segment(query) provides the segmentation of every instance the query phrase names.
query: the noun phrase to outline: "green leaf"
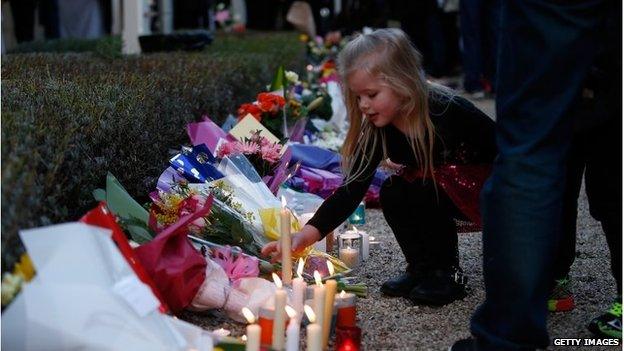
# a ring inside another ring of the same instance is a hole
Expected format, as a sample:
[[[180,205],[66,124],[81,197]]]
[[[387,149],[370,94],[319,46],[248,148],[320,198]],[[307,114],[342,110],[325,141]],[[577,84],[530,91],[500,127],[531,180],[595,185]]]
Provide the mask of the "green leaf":
[[[285,74],[284,66],[280,65],[277,70],[276,74],[270,87],[270,91],[275,91],[284,88]]]

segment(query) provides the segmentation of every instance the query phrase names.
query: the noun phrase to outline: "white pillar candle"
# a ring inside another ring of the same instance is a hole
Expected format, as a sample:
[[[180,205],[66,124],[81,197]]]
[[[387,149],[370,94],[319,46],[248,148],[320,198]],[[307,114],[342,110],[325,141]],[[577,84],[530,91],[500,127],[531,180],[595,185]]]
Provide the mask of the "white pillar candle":
[[[322,351],[322,329],[320,325],[316,321],[315,313],[308,305],[304,306],[306,314],[310,323],[306,328],[307,346],[307,351]]]
[[[349,268],[353,268],[357,266],[359,259],[359,250],[352,248],[343,248],[339,250],[339,256],[340,260],[344,262]]]
[[[336,294],[337,283],[334,279],[330,279],[325,282],[325,288],[326,292],[323,315],[324,314],[322,326],[323,336],[323,341],[322,346],[324,349],[327,345],[329,338],[334,306],[334,298]]]
[[[303,314],[303,306],[307,285],[305,281],[302,277],[303,269],[304,265],[302,257],[300,258],[298,264],[297,273],[298,277],[293,279],[293,299],[292,303],[295,310],[299,319]]]
[[[314,311],[316,318],[317,323],[322,327],[323,326],[324,314],[326,295],[326,288],[322,283],[320,274],[318,271],[314,271],[314,277],[316,282],[316,286],[314,288],[314,295],[313,299],[314,305]]]
[[[282,279],[285,285],[290,285],[292,281],[292,262],[291,253],[292,249],[291,240],[291,231],[290,212],[286,208],[286,202],[284,197],[282,195],[282,209],[280,213],[280,234],[281,238],[282,268]]]
[[[286,351],[299,351],[300,326],[300,320],[299,315],[295,310],[289,306],[286,306],[287,313],[290,318],[286,333]]]
[[[285,341],[284,338],[285,321],[286,319],[285,313],[285,309],[287,297],[287,293],[282,287],[282,283],[278,276],[273,272],[273,278],[276,285],[277,285],[277,289],[275,293],[275,312],[273,324],[272,345],[273,350],[283,350]]]
[[[250,324],[246,327],[246,351],[260,351],[260,343],[261,329],[259,325],[255,323],[255,317],[253,313],[246,307],[242,311],[245,317]]]

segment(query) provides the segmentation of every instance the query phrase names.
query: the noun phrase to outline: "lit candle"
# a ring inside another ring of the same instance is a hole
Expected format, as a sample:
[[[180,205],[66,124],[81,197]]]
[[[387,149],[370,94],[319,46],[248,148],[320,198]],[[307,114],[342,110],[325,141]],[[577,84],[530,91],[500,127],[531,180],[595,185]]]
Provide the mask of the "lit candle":
[[[272,345],[273,350],[283,350],[284,346],[285,313],[285,309],[287,297],[287,293],[282,287],[282,283],[280,279],[277,274],[273,273],[273,279],[277,287],[275,295],[275,312],[273,324]]]
[[[336,327],[352,327],[356,326],[356,314],[355,295],[351,293],[347,293],[343,290],[336,298],[336,304],[338,309],[337,314]]]
[[[314,277],[316,282],[316,286],[314,288],[314,295],[313,299],[314,305],[314,309],[316,320],[319,325],[322,328],[324,320],[324,315],[326,295],[326,287],[322,284],[321,277],[319,272],[315,270],[314,273]]]
[[[299,317],[295,309],[289,306],[286,306],[286,311],[290,319],[287,329],[286,334],[286,351],[299,351],[300,326]]]
[[[306,328],[307,346],[307,351],[322,351],[322,329],[320,325],[316,322],[316,318],[315,314],[313,310],[310,306],[306,305],[304,307],[305,312],[310,323]]]
[[[292,265],[291,252],[292,248],[291,241],[291,231],[290,212],[286,208],[286,200],[282,195],[282,209],[280,213],[280,232],[281,238],[282,268],[282,277],[284,284],[289,285],[291,284],[292,276]]]
[[[333,310],[334,304],[334,298],[336,294],[337,283],[334,279],[330,279],[325,282],[326,295],[325,296],[324,314],[323,323],[323,348],[325,348],[329,339],[330,332],[330,328],[332,321]]]
[[[243,314],[249,323],[246,329],[246,336],[245,334],[246,342],[246,351],[260,351],[260,341],[261,329],[259,325],[255,323],[255,317],[251,310],[245,307],[241,310]]]
[[[344,262],[349,268],[353,268],[357,266],[359,259],[359,250],[358,250],[354,248],[344,247],[346,248],[341,248],[339,252],[339,256],[340,260]]]
[[[335,350],[338,351],[359,351],[361,346],[361,329],[357,327],[340,327],[336,329]]]
[[[297,277],[293,279],[293,305],[298,317],[301,318],[303,314],[303,310],[304,296],[307,286],[306,282],[302,277],[303,270],[304,266],[304,262],[302,258],[299,258],[297,270]]]

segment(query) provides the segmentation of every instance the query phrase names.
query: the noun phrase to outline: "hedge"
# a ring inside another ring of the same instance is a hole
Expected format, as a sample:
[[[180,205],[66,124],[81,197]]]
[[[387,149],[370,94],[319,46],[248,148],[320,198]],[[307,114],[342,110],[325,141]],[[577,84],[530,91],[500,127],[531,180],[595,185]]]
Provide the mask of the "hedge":
[[[304,47],[293,33],[249,33],[244,36],[219,36],[211,46],[199,53],[163,53],[121,58],[113,54],[102,55],[98,52],[10,54],[3,56],[2,73],[2,271],[9,269],[22,248],[16,232],[21,229],[75,220],[95,205],[90,191],[104,185],[107,171],[114,173],[137,200],[146,201],[148,192],[154,188],[159,174],[166,168],[168,159],[182,144],[189,143],[184,126],[206,114],[219,122],[244,102],[249,102],[270,83],[276,68],[281,64],[301,71],[304,66]]]

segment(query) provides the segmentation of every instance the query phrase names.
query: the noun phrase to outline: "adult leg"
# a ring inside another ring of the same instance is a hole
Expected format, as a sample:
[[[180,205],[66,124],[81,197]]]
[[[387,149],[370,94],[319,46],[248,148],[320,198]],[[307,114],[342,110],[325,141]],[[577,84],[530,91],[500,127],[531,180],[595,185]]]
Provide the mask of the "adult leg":
[[[576,250],[576,229],[578,206],[578,198],[585,168],[585,154],[584,145],[580,140],[575,143],[574,140],[570,150],[568,159],[563,199],[562,218],[562,225],[560,239],[557,245],[554,262],[554,276],[555,280],[565,279],[568,275],[575,258]]]
[[[464,79],[463,85],[465,90],[470,93],[483,90],[482,82],[483,74],[483,54],[482,56],[483,46],[482,35],[483,31],[482,24],[484,19],[482,18],[483,10],[483,0],[462,0],[460,3],[460,22]]]
[[[565,161],[572,133],[572,122],[569,111],[580,90],[580,86],[594,57],[600,37],[596,30],[603,16],[603,3],[599,1],[560,2],[507,0],[503,2],[501,10],[502,22],[498,71],[497,119],[499,156],[494,164],[492,175],[485,185],[482,194],[484,269],[486,299],[473,315],[471,327],[479,349],[521,350],[547,346],[549,342],[546,326],[546,302],[552,275],[552,260],[561,225],[562,199],[564,188]]]

